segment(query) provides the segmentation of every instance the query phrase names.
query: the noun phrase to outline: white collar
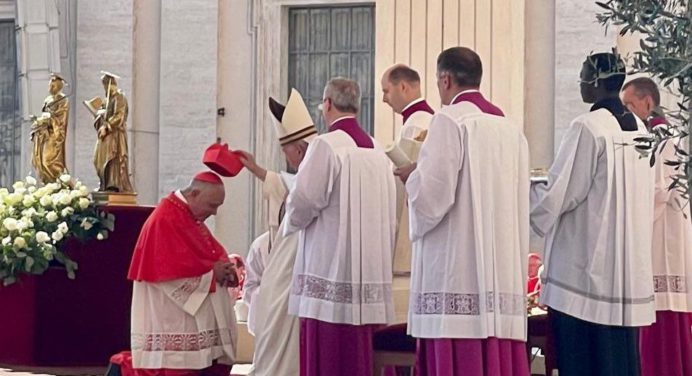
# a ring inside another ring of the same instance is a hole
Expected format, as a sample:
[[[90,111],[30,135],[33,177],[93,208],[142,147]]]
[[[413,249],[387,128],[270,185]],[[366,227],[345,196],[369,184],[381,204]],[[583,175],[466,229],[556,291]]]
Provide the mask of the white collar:
[[[343,116],[337,119],[330,123],[330,127],[331,126],[340,121],[345,119],[354,118],[355,120],[356,116],[350,115],[346,115],[348,116]]]
[[[458,97],[464,94],[471,93],[479,93],[480,91],[476,89],[472,89],[468,90],[465,90],[460,92],[453,97],[450,103],[450,105],[454,104],[454,103]]]
[[[421,97],[411,102],[403,108],[401,112],[403,113],[404,112],[408,109],[414,105],[423,101],[424,101],[424,98]]]
[[[186,204],[188,204],[188,202],[182,193],[181,190],[176,190],[174,193],[174,195]]]

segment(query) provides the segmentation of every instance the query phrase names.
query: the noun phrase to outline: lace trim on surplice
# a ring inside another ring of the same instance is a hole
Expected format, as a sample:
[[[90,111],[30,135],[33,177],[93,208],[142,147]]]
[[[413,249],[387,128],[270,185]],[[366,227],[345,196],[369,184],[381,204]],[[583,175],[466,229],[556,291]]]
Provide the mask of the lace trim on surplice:
[[[494,312],[499,307],[499,314],[517,316],[524,315],[526,311],[526,297],[521,294],[486,292],[484,295],[472,293],[457,293],[435,292],[429,292],[427,293],[418,293],[412,294],[411,299],[413,299],[414,313],[420,315],[444,314],[447,315],[480,315],[482,312],[487,313]]]
[[[669,292],[676,293],[686,293],[687,289],[686,280],[684,276],[672,275],[656,275],[653,277],[654,283],[654,292],[659,293]]]
[[[179,302],[185,302],[190,296],[194,291],[196,291],[200,284],[202,276],[187,279],[184,283],[177,288],[171,292],[171,298]]]
[[[292,290],[292,294],[336,303],[349,304],[370,304],[383,303],[391,299],[392,293],[391,284],[383,283],[364,283],[364,284],[345,282],[337,282],[310,275],[298,275],[294,282]]]
[[[220,329],[207,330],[197,333],[133,333],[131,336],[131,342],[132,350],[143,351],[198,351],[211,348],[217,346],[221,346],[227,341],[223,338],[231,338],[231,329],[225,328],[222,333]]]

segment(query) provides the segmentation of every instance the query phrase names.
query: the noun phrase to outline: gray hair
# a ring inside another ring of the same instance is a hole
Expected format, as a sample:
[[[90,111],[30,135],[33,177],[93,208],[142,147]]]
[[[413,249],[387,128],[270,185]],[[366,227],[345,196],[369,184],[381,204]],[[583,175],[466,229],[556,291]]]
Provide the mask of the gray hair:
[[[324,98],[329,98],[336,109],[342,112],[353,113],[358,113],[360,109],[361,97],[360,87],[356,81],[341,77],[336,77],[329,80],[324,90]]]

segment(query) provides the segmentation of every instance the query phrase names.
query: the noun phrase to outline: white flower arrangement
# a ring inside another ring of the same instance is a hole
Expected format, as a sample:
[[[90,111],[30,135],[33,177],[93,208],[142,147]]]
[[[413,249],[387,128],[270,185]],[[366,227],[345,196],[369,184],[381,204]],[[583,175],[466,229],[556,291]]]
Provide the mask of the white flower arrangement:
[[[113,229],[115,218],[111,215],[96,209],[88,188],[65,173],[54,182],[39,187],[36,178],[29,176],[25,180],[14,182],[11,192],[8,188],[0,188],[0,278],[5,286],[14,283],[21,273],[42,274],[55,261],[65,267],[69,278],[74,278],[77,264],[61,251],[62,244],[68,239],[73,238],[83,241],[91,239],[104,240]]]

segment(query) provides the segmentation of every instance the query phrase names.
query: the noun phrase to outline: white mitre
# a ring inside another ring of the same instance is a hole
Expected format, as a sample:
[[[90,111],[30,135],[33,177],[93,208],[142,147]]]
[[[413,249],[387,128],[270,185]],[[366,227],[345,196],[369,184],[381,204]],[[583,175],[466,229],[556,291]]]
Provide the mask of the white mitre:
[[[295,141],[302,140],[309,142],[317,136],[317,130],[301,95],[296,89],[292,89],[288,100],[285,106],[279,103],[271,97],[269,99],[269,107],[271,112],[276,120],[275,126],[280,144],[283,146]]]

